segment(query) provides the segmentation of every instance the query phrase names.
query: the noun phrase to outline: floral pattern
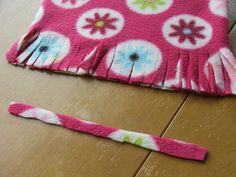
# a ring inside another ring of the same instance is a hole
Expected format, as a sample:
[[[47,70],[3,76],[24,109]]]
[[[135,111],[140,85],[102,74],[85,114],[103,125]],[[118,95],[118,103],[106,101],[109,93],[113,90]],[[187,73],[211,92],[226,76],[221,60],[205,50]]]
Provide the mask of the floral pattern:
[[[44,109],[36,108],[32,108],[28,109],[19,114],[19,116],[20,116],[31,119],[38,119],[44,122],[52,124],[61,125],[61,122],[58,116],[54,113],[50,111]]]
[[[172,28],[176,31],[172,33],[171,32],[169,36],[174,37],[178,37],[178,41],[181,43],[188,39],[193,45],[196,45],[196,38],[203,39],[206,37],[200,32],[206,27],[202,26],[195,26],[196,24],[197,23],[193,20],[188,23],[187,23],[182,19],[179,20],[179,25],[171,25],[171,29]]]
[[[165,11],[172,5],[173,1],[174,0],[126,0],[128,7],[132,10],[138,13],[149,15],[153,14],[157,14]]]
[[[143,143],[143,137],[139,137],[134,141],[133,141],[131,136],[129,134],[125,134],[124,137],[123,141],[129,143],[141,146]]]
[[[154,11],[156,11],[158,6],[165,5],[165,4],[164,0],[134,0],[133,3],[135,5],[141,6],[140,7],[141,10],[146,10],[144,9],[150,8]]]
[[[58,6],[62,8],[69,9],[77,8],[80,7],[85,4],[89,1],[91,0],[52,0],[53,3]]]
[[[111,9],[103,8],[95,8],[97,9],[93,9],[86,12],[78,19],[77,24],[77,30],[79,34],[85,37],[92,39],[100,39],[109,38],[117,34],[123,29],[124,23],[124,19],[122,15],[118,12]]]
[[[53,71],[61,71],[81,75],[89,75],[108,80],[114,80],[127,83],[143,85],[167,89],[184,89],[213,94],[227,94],[236,93],[236,66],[235,59],[227,48],[228,44],[227,31],[227,0],[205,0],[200,3],[196,0],[187,3],[180,0],[125,0],[121,1],[113,0],[44,0],[30,28],[25,35],[17,40],[11,48],[6,54],[6,56],[10,63],[39,68],[47,69]],[[131,137],[125,134],[124,141],[130,142]],[[137,139],[133,143],[141,143],[142,139]],[[188,11],[190,14],[183,13]]]
[[[33,65],[37,67],[47,66],[53,63],[55,63],[62,60],[69,52],[70,47],[70,43],[69,39],[62,35],[62,34],[51,31],[47,31],[40,33],[39,37],[18,57],[20,63],[21,62],[22,62],[28,58],[27,65]]]
[[[219,16],[226,17],[227,17],[227,6],[228,0],[210,0],[209,5],[209,7],[212,13]]]
[[[145,76],[152,73],[153,72],[158,68],[159,68],[162,61],[162,57],[161,52],[155,45],[149,42],[140,40],[131,40],[133,41],[124,42],[118,45],[118,47],[109,54],[107,64],[110,65],[112,59],[114,58],[111,68],[110,68],[113,72],[122,76],[127,76],[136,77]]]
[[[93,33],[99,32],[104,35],[105,35],[107,30],[116,30],[116,28],[113,24],[113,22],[115,22],[119,19],[115,18],[110,18],[109,19],[110,15],[109,13],[104,14],[106,15],[101,16],[97,13],[95,13],[94,16],[94,18],[88,18],[84,19],[89,23],[84,26],[81,28],[87,29],[91,29],[90,34],[95,34]]]
[[[204,46],[211,40],[213,31],[212,26],[206,21],[196,16],[185,14],[181,15],[172,17],[165,22],[163,26],[162,31],[163,35],[168,42],[173,45],[179,48],[190,49],[196,49]]]
[[[158,145],[155,141],[153,137],[148,135],[136,132],[134,132],[123,130],[117,130],[108,135],[109,138],[116,141],[120,142],[124,142],[137,145],[140,146],[150,149],[155,150],[159,150],[159,146]]]

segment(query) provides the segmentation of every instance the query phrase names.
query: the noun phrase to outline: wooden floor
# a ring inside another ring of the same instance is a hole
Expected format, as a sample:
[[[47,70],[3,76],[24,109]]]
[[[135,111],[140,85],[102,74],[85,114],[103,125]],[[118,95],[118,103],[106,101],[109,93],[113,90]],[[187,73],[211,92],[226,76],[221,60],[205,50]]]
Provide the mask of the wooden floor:
[[[183,93],[170,92],[100,81],[90,78],[69,76],[22,69],[8,64],[5,59],[4,53],[15,39],[25,32],[40,4],[39,0],[18,0],[12,1],[0,0],[0,134],[0,177],[191,177],[236,177],[236,97],[216,98]],[[29,121],[18,119],[8,114],[7,109],[9,102],[14,100],[40,106],[57,112],[75,116],[111,126],[169,137],[200,144],[209,148],[210,152],[206,162],[202,163],[178,159],[130,145],[118,143],[83,134],[77,133],[58,127],[47,125],[37,121]],[[230,39],[232,51],[236,54],[236,0],[231,0],[230,11]]]

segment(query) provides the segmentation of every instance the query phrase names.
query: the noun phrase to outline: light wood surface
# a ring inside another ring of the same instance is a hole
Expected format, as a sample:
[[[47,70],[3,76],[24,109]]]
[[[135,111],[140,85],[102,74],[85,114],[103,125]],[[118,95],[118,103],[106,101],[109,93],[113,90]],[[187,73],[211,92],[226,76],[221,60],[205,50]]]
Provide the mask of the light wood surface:
[[[137,173],[136,177],[190,177],[232,177],[236,176],[236,117],[236,102],[235,97],[217,98],[196,95],[194,94],[190,94],[172,121],[170,125],[164,134],[164,137],[172,137],[186,141],[190,141],[201,144],[208,148],[210,152],[206,162],[202,164],[195,162],[190,162],[179,159],[174,159],[169,157],[165,157],[153,152],[146,158],[145,162]],[[230,35],[230,45],[232,50],[236,55],[236,1],[231,0],[230,13]]]
[[[141,177],[173,177],[190,177],[233,177],[236,172],[236,144],[235,140],[236,130],[236,104],[235,97],[219,99],[183,93],[178,93],[101,81],[91,78],[70,76],[25,69],[10,65],[6,62],[4,53],[15,39],[24,33],[29,25],[40,4],[40,0],[18,0],[12,1],[0,0],[0,103],[0,177],[132,177],[136,176]],[[92,136],[73,132],[59,127],[51,126],[35,121],[28,121],[16,118],[7,112],[7,107],[10,101],[19,101],[49,109],[53,111],[79,117],[114,127],[166,136],[201,144],[209,148],[210,154],[206,163],[200,163],[177,159],[129,145],[96,138]],[[236,27],[232,28],[236,19],[236,0],[231,0],[230,12],[231,46],[236,55]]]

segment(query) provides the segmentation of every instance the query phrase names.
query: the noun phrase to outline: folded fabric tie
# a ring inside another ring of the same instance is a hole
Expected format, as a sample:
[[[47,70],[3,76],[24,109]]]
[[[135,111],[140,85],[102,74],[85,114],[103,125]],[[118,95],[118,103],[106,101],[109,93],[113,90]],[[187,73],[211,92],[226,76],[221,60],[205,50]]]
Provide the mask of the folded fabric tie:
[[[64,115],[54,113],[47,110],[32,106],[21,103],[12,102],[9,106],[8,111],[13,114],[20,117],[37,119],[50,124],[60,125],[61,126],[72,130],[89,134],[99,137],[107,138],[116,141],[120,142],[124,142],[139,146],[148,149],[164,153],[173,156],[181,158],[203,161],[207,153],[207,149],[203,147],[194,144],[186,143],[181,141],[154,136],[152,135],[135,132],[114,128],[109,127],[92,122],[90,122],[76,118]]]
[[[184,90],[211,95],[216,95],[220,96],[236,94],[236,61],[233,55],[229,49],[228,40],[228,33],[227,0],[191,0],[190,4],[183,0],[68,0],[43,0],[40,8],[28,32],[13,45],[6,55],[9,62],[13,64],[27,66],[32,68],[45,69],[56,72],[60,72],[78,75],[90,75],[100,79],[108,80],[172,90]]]

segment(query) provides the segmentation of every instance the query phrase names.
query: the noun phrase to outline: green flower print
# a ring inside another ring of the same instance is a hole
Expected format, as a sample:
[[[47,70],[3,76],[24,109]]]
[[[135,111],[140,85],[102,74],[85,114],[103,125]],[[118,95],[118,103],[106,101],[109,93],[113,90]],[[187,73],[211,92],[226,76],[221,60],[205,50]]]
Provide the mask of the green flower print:
[[[127,134],[125,134],[124,137],[124,142],[125,142],[137,145],[141,146],[143,143],[143,138],[142,137],[138,137],[133,141],[131,137]]]
[[[157,11],[157,7],[160,5],[164,5],[167,4],[163,1],[165,0],[134,0],[133,3],[135,5],[141,6],[140,7],[140,9],[144,11],[145,10],[148,8],[151,8],[153,12],[154,11]]]

